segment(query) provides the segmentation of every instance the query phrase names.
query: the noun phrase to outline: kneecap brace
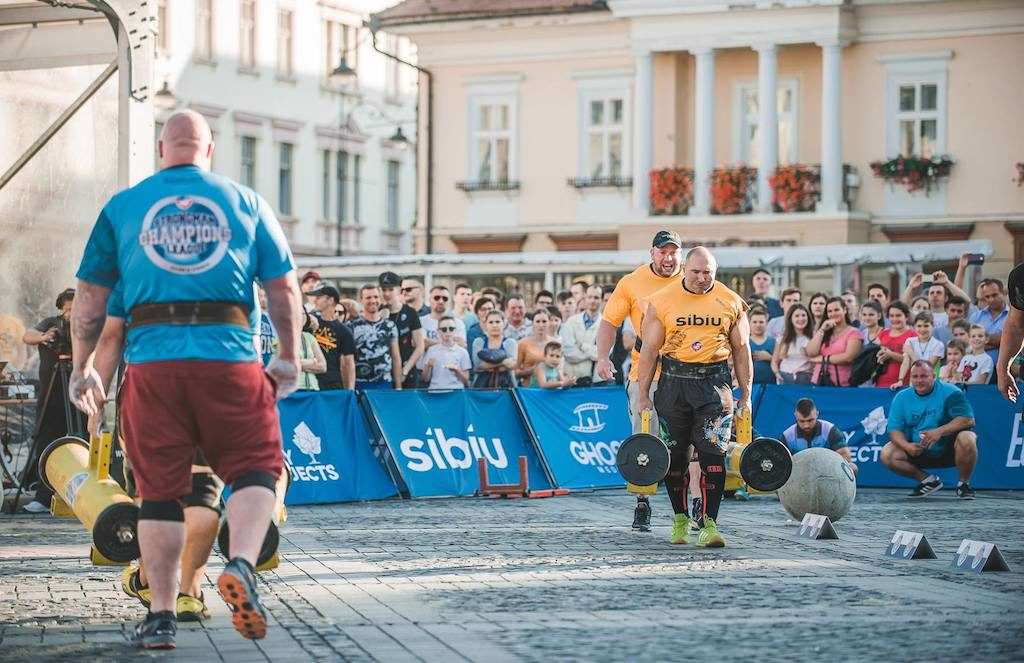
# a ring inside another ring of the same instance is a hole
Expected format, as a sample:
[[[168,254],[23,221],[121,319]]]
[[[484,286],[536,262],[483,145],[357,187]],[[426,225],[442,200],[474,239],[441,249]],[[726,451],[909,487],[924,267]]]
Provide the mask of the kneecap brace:
[[[223,483],[215,474],[208,472],[192,472],[192,490],[190,494],[182,499],[183,506],[187,508],[192,507],[206,507],[218,513],[221,513],[221,495],[223,488]]]
[[[276,486],[278,478],[269,472],[263,471],[251,471],[243,474],[236,478],[232,483],[232,493],[236,492],[244,488],[252,486],[258,486],[263,487],[276,494]]]
[[[141,505],[139,512],[139,520],[150,520],[170,522],[184,522],[184,513],[181,503],[177,500],[167,500],[159,501],[143,499]]]

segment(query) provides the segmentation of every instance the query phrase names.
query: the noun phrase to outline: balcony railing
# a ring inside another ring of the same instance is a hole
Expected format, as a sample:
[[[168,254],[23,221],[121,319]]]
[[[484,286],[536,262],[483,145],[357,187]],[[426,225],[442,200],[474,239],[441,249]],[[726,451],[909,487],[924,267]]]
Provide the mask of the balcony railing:
[[[774,212],[781,213],[813,212],[821,196],[820,165],[795,164],[779,167],[769,181],[772,189],[772,207]],[[751,214],[758,206],[757,168],[744,166],[716,168],[712,171],[710,189],[711,215]],[[650,171],[650,213],[654,215],[680,215],[688,213],[694,199],[694,170],[683,166]],[[847,163],[844,167],[843,186],[843,201],[849,204],[852,200],[852,192],[855,169]]]
[[[567,179],[567,184],[572,187],[579,189],[588,188],[627,188],[632,187],[633,182],[633,178],[629,176],[613,176],[609,177],[572,177]]]
[[[496,191],[518,191],[520,188],[520,182],[516,180],[491,180],[479,181],[466,181],[456,182],[456,188],[462,191],[467,192]]]

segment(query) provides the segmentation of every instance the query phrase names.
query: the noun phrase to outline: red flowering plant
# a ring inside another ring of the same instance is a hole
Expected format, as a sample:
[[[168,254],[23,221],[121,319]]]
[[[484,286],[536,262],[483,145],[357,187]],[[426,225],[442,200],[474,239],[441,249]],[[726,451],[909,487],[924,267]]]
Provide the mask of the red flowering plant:
[[[650,205],[651,213],[657,215],[674,215],[685,214],[693,203],[694,172],[692,168],[678,167],[659,169],[650,171]]]
[[[773,205],[776,211],[788,213],[814,211],[817,201],[820,197],[820,167],[794,164],[777,167],[774,175],[768,179],[773,193]]]
[[[1017,162],[1015,165],[1016,172],[1016,176],[1013,181],[1017,184],[1018,187],[1024,186],[1024,162]]]
[[[904,187],[910,194],[924,189],[926,196],[938,184],[939,179],[948,177],[954,163],[947,155],[924,158],[914,156],[908,157],[900,156],[884,162],[878,161],[872,162],[870,166],[874,175],[887,181],[891,184],[898,184]]]
[[[753,207],[753,200],[756,190],[757,169],[745,166],[727,168],[717,168],[712,171],[711,186],[711,213],[723,215],[749,213]]]

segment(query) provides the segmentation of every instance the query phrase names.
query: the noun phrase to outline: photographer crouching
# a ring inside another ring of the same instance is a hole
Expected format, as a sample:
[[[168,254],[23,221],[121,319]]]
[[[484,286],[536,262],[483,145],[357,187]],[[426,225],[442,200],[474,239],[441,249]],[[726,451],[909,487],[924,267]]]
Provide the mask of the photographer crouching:
[[[32,451],[23,473],[21,485],[27,487],[35,483],[37,487],[34,500],[22,508],[29,513],[49,512],[52,493],[38,475],[37,463],[41,453],[53,440],[66,435],[80,435],[85,428],[78,410],[71,407],[67,392],[68,383],[71,371],[72,347],[70,329],[70,319],[75,290],[69,287],[58,295],[55,304],[60,314],[43,319],[33,328],[27,330],[22,339],[25,344],[39,347],[39,387],[37,391],[36,423]]]

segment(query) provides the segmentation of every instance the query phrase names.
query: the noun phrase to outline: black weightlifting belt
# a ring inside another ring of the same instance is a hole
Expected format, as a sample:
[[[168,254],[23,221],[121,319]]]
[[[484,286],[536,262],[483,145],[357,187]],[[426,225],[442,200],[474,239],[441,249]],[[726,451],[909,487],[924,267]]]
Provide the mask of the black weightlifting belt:
[[[181,301],[173,302],[142,304],[134,306],[130,311],[131,321],[129,327],[134,328],[150,325],[189,325],[226,324],[235,325],[250,331],[249,314],[245,307],[235,302],[213,301]]]
[[[671,377],[686,379],[701,379],[713,377],[730,376],[731,372],[727,361],[723,361],[711,363],[693,363],[680,361],[668,356],[661,356],[661,375]]]

